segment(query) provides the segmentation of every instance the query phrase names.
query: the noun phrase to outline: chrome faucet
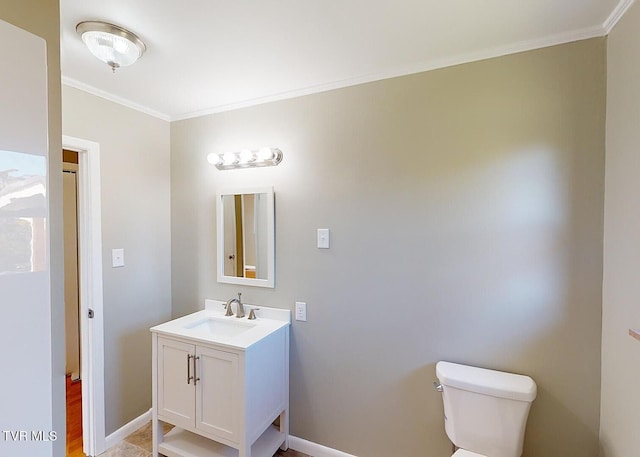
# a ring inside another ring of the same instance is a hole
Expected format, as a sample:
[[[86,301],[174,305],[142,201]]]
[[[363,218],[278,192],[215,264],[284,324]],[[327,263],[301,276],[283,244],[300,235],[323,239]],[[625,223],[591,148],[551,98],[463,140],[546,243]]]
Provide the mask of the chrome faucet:
[[[237,304],[236,318],[241,318],[245,316],[245,313],[243,305],[241,301],[241,293],[238,293],[238,298],[233,298],[228,300],[225,305],[226,311],[225,316],[232,316],[233,314],[231,306],[234,302]]]

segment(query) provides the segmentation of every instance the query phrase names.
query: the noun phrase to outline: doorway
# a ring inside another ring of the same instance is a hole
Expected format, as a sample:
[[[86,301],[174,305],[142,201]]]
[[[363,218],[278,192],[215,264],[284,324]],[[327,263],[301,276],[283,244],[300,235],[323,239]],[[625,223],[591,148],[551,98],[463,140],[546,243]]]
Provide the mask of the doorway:
[[[65,327],[66,423],[67,428],[66,437],[66,457],[85,457],[83,450],[81,364],[80,323],[80,301],[78,276],[78,211],[77,189],[78,155],[77,151],[63,150],[63,211],[64,245]]]
[[[79,303],[78,310],[80,356],[79,367],[79,381],[75,382],[69,377],[70,385],[76,387],[81,400],[75,406],[82,411],[72,416],[81,422],[82,445],[80,453],[75,455],[97,456],[104,452],[106,447],[105,432],[104,371],[103,289],[102,274],[101,194],[100,187],[100,148],[98,143],[64,135],[62,141],[64,149],[74,152],[77,156],[76,188],[77,228],[77,276]]]

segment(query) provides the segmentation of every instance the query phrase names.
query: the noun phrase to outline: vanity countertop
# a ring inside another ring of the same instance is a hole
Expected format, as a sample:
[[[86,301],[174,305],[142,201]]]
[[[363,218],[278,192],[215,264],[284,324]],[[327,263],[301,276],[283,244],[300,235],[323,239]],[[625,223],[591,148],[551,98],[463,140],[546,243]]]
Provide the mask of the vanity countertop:
[[[149,330],[155,333],[164,335],[190,339],[201,342],[214,344],[238,350],[245,350],[270,334],[291,324],[291,311],[289,310],[244,304],[246,316],[238,319],[234,316],[225,316],[224,301],[206,299],[205,304],[205,309],[164,323],[153,327]],[[250,321],[247,317],[252,308],[258,318]]]

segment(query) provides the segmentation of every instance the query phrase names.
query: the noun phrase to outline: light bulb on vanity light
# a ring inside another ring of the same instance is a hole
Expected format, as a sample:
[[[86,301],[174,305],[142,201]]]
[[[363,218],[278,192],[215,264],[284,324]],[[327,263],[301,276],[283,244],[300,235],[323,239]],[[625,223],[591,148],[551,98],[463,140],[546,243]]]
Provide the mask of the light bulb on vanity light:
[[[239,157],[239,161],[238,163],[243,165],[251,162],[255,160],[256,158],[254,154],[251,150],[247,149],[244,149],[240,152]]]
[[[226,166],[229,166],[238,163],[238,159],[236,154],[233,152],[225,152],[222,156],[222,164]]]
[[[274,158],[274,153],[272,149],[273,148],[263,147],[258,152],[258,160],[262,161],[271,160]]]
[[[215,153],[209,153],[207,156],[207,161],[212,165],[216,165],[219,163],[221,163],[222,159],[220,155]]]

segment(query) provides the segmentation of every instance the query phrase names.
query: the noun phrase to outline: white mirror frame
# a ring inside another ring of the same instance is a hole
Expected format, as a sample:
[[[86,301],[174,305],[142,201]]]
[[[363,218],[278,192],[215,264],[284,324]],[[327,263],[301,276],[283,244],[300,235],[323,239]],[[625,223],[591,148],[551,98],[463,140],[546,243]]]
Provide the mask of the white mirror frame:
[[[218,193],[216,199],[217,241],[217,282],[222,283],[272,288],[275,288],[275,215],[274,192],[272,187],[259,187],[255,188],[240,188],[226,189]],[[224,275],[224,226],[225,224],[222,197],[226,195],[237,195],[240,194],[267,194],[267,237],[268,241],[267,256],[268,273],[266,279],[238,277]]]

